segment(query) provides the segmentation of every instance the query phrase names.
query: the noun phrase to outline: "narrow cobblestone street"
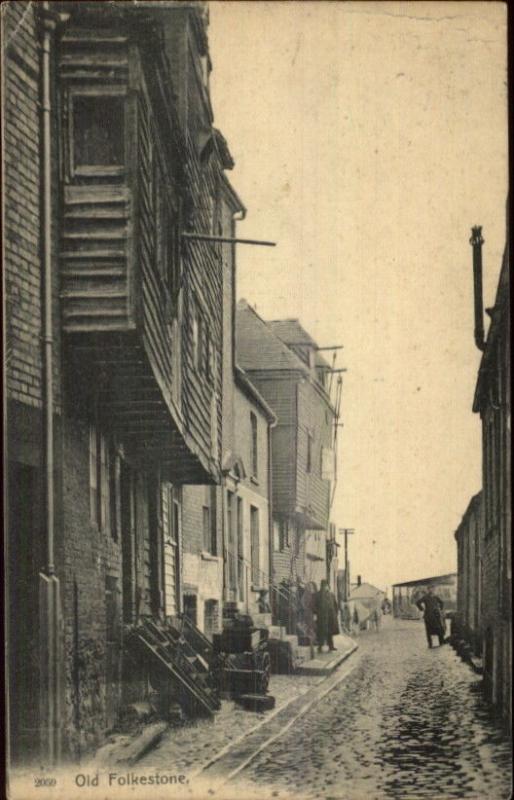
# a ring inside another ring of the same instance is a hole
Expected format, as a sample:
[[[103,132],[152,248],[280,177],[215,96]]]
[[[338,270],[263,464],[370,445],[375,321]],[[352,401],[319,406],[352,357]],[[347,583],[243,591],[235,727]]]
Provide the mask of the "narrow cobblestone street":
[[[479,688],[479,680],[448,646],[427,649],[422,622],[385,619],[379,634],[370,631],[359,638],[359,652],[352,657],[358,662],[351,675],[332,692],[313,710],[299,720],[279,739],[259,755],[239,777],[235,786],[248,795],[252,788],[266,787],[273,797],[285,797],[360,800],[367,798],[488,798],[499,800],[510,795],[510,747],[504,733],[483,702]]]

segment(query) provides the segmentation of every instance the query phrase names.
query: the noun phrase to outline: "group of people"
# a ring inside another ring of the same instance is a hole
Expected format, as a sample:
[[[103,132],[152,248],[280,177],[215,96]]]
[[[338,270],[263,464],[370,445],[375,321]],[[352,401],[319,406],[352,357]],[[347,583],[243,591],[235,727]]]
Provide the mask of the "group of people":
[[[288,633],[298,634],[312,643],[316,641],[319,653],[326,644],[330,652],[336,650],[332,638],[340,632],[339,621],[339,608],[335,595],[330,590],[328,580],[322,580],[318,592],[314,581],[304,585],[299,581],[293,585],[284,581],[278,594],[278,615],[280,623],[286,627]],[[443,601],[435,594],[432,586],[428,586],[426,593],[417,600],[416,605],[423,613],[428,646],[432,648],[432,637],[437,635],[440,645],[446,644],[446,626]],[[348,603],[344,602],[341,609],[341,625],[344,632],[350,634],[359,631],[361,626],[357,606],[352,612]],[[381,606],[372,610],[369,616],[373,630],[379,632],[382,614],[390,612],[390,601],[384,601]],[[258,599],[263,605],[262,610],[271,610],[263,596]]]
[[[294,583],[284,581],[280,584],[277,596],[277,614],[279,622],[284,626],[289,634],[293,634],[312,644],[317,643],[319,653],[326,644],[330,652],[336,650],[333,640],[334,636],[339,633],[339,611],[337,601],[334,595],[330,590],[327,580],[322,580],[318,591],[315,583],[311,581],[304,585],[300,580]]]

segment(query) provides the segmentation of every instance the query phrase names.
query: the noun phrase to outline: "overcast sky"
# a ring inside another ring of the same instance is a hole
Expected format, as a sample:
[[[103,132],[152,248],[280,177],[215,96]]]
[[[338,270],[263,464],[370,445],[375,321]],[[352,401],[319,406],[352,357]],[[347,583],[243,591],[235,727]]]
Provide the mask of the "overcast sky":
[[[480,422],[471,409],[480,352],[474,347],[470,225],[483,224],[485,304],[492,305],[505,241],[506,162],[506,6],[497,2],[389,2],[214,2],[210,4],[211,86],[216,126],[225,134],[237,165],[229,177],[248,209],[247,219],[237,227],[239,235],[278,241],[276,249],[238,246],[238,297],[245,297],[265,319],[297,317],[320,345],[344,344],[337,366],[344,366],[343,421],[338,448],[339,480],[331,515],[336,525],[356,528],[349,547],[352,573],[383,587],[399,581],[456,570],[455,531],[471,497],[481,486]]]

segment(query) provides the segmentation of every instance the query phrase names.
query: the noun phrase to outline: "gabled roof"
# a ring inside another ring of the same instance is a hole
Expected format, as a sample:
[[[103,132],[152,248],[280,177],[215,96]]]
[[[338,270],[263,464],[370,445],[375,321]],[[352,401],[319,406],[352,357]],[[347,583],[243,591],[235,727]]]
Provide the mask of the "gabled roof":
[[[381,590],[367,582],[364,582],[359,585],[355,584],[351,584],[350,595],[350,599],[356,599],[373,598],[379,595],[385,594],[384,590]]]
[[[275,320],[271,320],[267,322],[269,326],[278,337],[286,344],[297,344],[310,345],[317,349],[317,344],[301,325],[298,319],[293,319]]]
[[[277,421],[276,415],[250,380],[243,369],[236,363],[234,373],[236,384],[255,405],[259,407],[269,423],[273,426]]]
[[[298,319],[291,318],[282,320],[273,320],[266,322],[273,331],[286,345],[311,346],[315,351],[315,360],[316,366],[330,367],[328,363],[318,352],[318,344],[303,327]]]
[[[274,333],[269,324],[260,317],[255,310],[250,307],[246,300],[240,300],[237,305],[236,314],[236,338],[237,360],[238,365],[248,372],[255,370],[290,370],[299,372],[305,375],[309,375],[309,370],[297,355]]]

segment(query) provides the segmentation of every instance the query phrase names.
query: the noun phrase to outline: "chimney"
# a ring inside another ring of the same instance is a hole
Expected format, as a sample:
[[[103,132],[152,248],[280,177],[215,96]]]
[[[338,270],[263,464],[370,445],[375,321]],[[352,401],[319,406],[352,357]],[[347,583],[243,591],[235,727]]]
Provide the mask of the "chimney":
[[[473,269],[474,291],[474,336],[476,347],[482,351],[485,349],[483,318],[482,262],[482,245],[484,241],[482,237],[482,230],[481,226],[473,226],[470,242],[473,248]]]
[[[361,575],[358,575],[357,578],[357,586],[360,587],[361,585]]]

